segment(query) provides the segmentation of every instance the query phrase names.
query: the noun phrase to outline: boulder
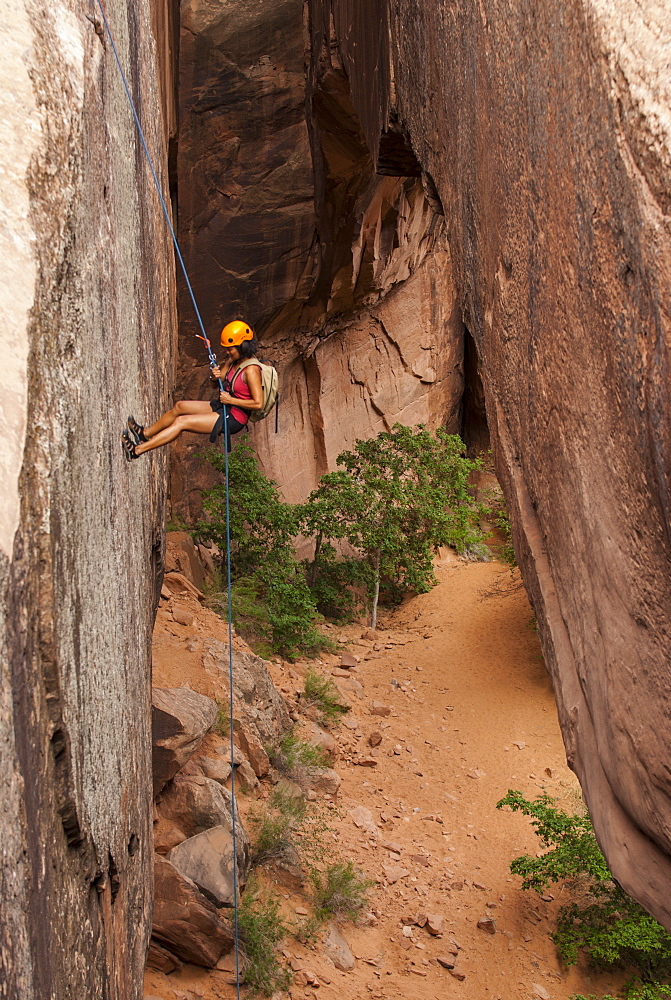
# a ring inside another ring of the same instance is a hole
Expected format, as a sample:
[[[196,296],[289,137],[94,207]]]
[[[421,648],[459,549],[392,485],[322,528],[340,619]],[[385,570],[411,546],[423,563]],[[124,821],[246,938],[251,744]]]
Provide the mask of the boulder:
[[[222,784],[228,780],[231,774],[231,765],[227,760],[220,758],[201,758],[199,762],[204,775]]]
[[[165,785],[199,748],[205,735],[217,720],[218,707],[214,701],[185,687],[169,689],[154,688],[152,692],[152,764],[154,797],[158,794]]]
[[[167,835],[168,831],[177,830],[182,834],[170,847],[215,826],[231,825],[230,792],[214,779],[201,776],[185,777],[180,773],[166,785],[157,802],[158,821],[155,827],[155,845],[157,850],[168,849]]]
[[[168,949],[184,961],[210,968],[214,968],[221,957],[232,945],[233,937],[230,927],[222,918],[210,901],[206,899],[193,882],[176,869],[169,860],[156,855],[154,872],[155,882],[154,910],[152,936],[160,947]]]
[[[233,847],[231,826],[227,824],[215,827],[188,839],[170,851],[169,859],[176,869],[185,877],[193,881],[204,894],[217,906],[233,906]],[[242,891],[245,885],[250,859],[249,840],[242,824],[236,823],[238,891]]]

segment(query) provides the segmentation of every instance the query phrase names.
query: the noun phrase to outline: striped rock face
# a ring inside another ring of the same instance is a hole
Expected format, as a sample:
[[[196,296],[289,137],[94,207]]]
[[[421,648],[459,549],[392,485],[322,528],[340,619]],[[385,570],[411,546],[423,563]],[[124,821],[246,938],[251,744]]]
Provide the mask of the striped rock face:
[[[0,4],[7,37],[0,58],[3,112],[0,169],[3,190],[0,241],[5,262],[0,343],[0,409],[4,420],[0,453],[0,635],[3,675],[0,698],[0,797],[2,801],[0,879],[0,973],[3,995],[13,1000],[71,996],[133,1000],[139,996],[151,914],[149,647],[162,556],[165,462],[130,467],[121,454],[120,433],[129,412],[154,413],[167,401],[174,329],[173,263],[158,202],[139,158],[132,119],[110,49],[80,6],[67,0],[45,6],[9,0]],[[142,97],[142,118],[160,175],[165,177],[167,156],[149,4],[113,0],[107,9],[134,92]]]

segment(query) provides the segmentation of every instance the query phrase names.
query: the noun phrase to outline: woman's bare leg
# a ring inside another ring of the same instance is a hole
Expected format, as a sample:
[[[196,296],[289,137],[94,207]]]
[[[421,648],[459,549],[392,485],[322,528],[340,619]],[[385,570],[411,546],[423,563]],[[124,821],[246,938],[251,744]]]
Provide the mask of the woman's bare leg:
[[[152,438],[161,431],[170,426],[179,416],[191,414],[204,414],[208,415],[214,412],[208,402],[189,400],[185,400],[177,403],[157,421],[148,427],[144,427],[144,434],[147,439]]]
[[[177,416],[169,425],[153,435],[149,441],[138,444],[135,448],[135,454],[139,455],[145,452],[164,445],[175,439],[184,431],[192,431],[205,434],[211,433],[217,421],[219,414],[211,410],[208,403],[206,412],[194,413]]]

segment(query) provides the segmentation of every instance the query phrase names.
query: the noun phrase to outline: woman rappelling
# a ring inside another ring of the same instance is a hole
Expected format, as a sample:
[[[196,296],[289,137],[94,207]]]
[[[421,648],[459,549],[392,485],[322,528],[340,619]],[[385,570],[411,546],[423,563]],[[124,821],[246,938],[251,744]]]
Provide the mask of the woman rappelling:
[[[212,367],[211,379],[223,381],[223,389],[215,401],[185,400],[178,402],[152,425],[143,428],[132,416],[128,418],[128,426],[121,436],[124,452],[129,461],[138,458],[144,453],[173,441],[185,430],[208,435],[213,443],[226,429],[230,447],[230,437],[244,429],[252,412],[264,410],[264,394],[261,363],[257,361],[258,344],[252,329],[245,321],[235,320],[224,327],[221,334],[221,344],[228,356],[228,365]]]

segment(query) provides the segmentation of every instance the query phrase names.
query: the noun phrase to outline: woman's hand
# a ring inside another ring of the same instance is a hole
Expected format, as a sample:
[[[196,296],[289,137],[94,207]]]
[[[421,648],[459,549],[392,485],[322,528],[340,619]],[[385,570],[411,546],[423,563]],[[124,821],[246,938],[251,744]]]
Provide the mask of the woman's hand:
[[[210,378],[215,381],[221,378],[222,374],[220,366],[216,365],[211,369],[211,374]]]
[[[220,391],[219,396],[219,400],[222,404],[229,405],[235,405],[236,401],[228,392]]]

